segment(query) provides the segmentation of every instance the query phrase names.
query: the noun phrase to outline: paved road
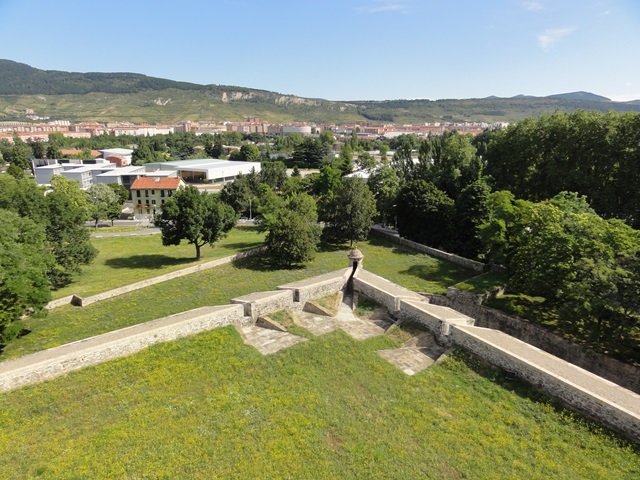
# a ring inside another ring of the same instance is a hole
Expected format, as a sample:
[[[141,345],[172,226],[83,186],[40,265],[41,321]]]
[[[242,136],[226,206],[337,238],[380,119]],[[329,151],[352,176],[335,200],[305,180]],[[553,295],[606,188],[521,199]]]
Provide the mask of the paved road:
[[[115,237],[128,236],[137,236],[159,234],[161,229],[153,227],[154,228],[148,228],[134,231],[124,232],[109,232],[100,233],[98,232],[90,234],[92,238]]]

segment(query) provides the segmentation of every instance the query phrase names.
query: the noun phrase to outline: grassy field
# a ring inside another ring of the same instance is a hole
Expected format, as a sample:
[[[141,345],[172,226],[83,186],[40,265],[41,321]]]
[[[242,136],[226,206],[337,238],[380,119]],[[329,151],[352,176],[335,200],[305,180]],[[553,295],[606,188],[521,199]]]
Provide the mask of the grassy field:
[[[260,246],[264,240],[264,234],[259,232],[257,227],[249,226],[240,226],[235,228],[222,240],[212,248],[207,246],[203,247],[200,261],[195,261],[195,247],[184,242],[177,246],[162,246],[161,235],[129,236],[92,238],[92,243],[99,251],[98,255],[91,265],[83,267],[81,275],[76,276],[72,284],[53,292],[54,299],[74,294],[81,296],[86,296],[105,291],[200,263],[227,256],[249,249]],[[102,228],[97,231],[102,233]]]
[[[377,355],[376,350],[398,346],[386,336],[359,342],[338,331],[312,339],[271,356],[261,356],[254,348],[243,345],[235,329],[228,327],[174,342],[153,346],[143,352],[73,373],[58,379],[0,395],[0,461],[3,479],[185,478],[408,479],[485,479],[637,479],[640,474],[639,449],[614,439],[593,425],[554,406],[522,384],[505,380],[501,374],[459,353],[411,378]]]
[[[397,336],[382,336],[359,343],[339,330],[317,338],[278,315],[276,319],[310,340],[270,356],[262,356],[253,348],[242,344],[239,334],[230,327],[151,347],[139,353],[76,372],[48,382],[0,394],[0,461],[2,478],[309,478],[499,478],[634,479],[640,477],[640,450],[560,408],[524,384],[506,380],[501,373],[460,352],[411,378],[378,356],[375,350],[399,347]],[[50,312],[47,318],[27,320],[30,333],[11,343],[0,355],[1,360],[204,305],[226,304],[235,297],[347,266],[347,247],[330,247],[303,268],[274,269],[264,257],[249,258],[81,308],[66,306]],[[366,269],[414,290],[444,293],[447,287],[472,277],[468,271],[375,237],[359,244]],[[156,270],[129,261],[138,252],[156,255],[141,243],[156,237],[127,237],[127,243],[111,251],[112,258],[128,257],[115,271],[125,276],[138,269],[150,277]],[[113,268],[105,249],[104,261],[88,269],[85,275],[101,278],[90,270]]]
[[[276,269],[263,258],[249,258],[215,268],[202,273],[179,278],[81,308],[68,305],[51,311],[44,319],[29,319],[24,322],[30,333],[11,342],[0,354],[0,360],[14,357],[161,317],[202,306],[228,304],[232,298],[254,292],[272,290],[281,285],[346,267],[348,247],[331,247],[319,253],[314,260],[302,268]],[[469,271],[448,263],[388,242],[383,239],[375,239],[358,245],[365,255],[364,265],[368,270],[414,290],[444,293],[447,287],[471,276]],[[145,269],[138,273],[139,266],[129,258],[126,262],[117,260],[123,276],[139,274],[145,278],[163,272]],[[149,237],[116,237],[126,239],[127,251],[135,251],[137,243]],[[97,263],[86,270],[86,275],[100,280],[101,274],[93,274],[90,270],[106,268]],[[152,236],[153,241],[160,242],[160,237]],[[122,250],[121,255],[128,257]]]

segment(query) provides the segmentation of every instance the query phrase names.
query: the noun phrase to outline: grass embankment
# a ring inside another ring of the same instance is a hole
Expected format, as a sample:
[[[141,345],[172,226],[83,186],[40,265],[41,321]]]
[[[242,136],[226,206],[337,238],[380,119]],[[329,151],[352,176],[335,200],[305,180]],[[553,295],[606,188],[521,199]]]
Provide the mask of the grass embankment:
[[[639,449],[617,441],[591,425],[556,408],[518,382],[507,382],[499,372],[483,367],[465,355],[456,355],[410,378],[376,354],[375,350],[396,347],[397,343],[383,336],[358,343],[339,330],[310,340],[270,356],[261,356],[254,348],[244,345],[232,326],[173,342],[154,346],[139,353],[67,375],[58,379],[0,395],[0,460],[3,478],[301,478],[370,478],[403,479],[409,478],[636,479],[640,473]]]
[[[202,306],[228,304],[232,298],[254,292],[274,290],[277,286],[346,267],[349,247],[330,247],[318,253],[314,261],[301,268],[277,269],[261,257],[247,258],[200,273],[179,278],[83,307],[63,306],[49,312],[45,319],[29,319],[24,322],[30,333],[11,342],[2,352],[0,360],[15,357]],[[444,293],[448,286],[470,276],[470,272],[462,268],[374,237],[372,241],[359,243],[359,247],[365,255],[364,265],[368,270],[414,290]],[[96,280],[95,285],[102,285],[100,279],[111,275],[126,276],[140,275],[122,285],[166,272],[140,266],[136,259],[141,256],[155,258],[156,254],[137,248],[138,242],[152,241],[168,250],[192,246],[163,247],[159,236],[155,235],[150,237],[123,237],[127,250],[112,251],[113,260],[106,259],[87,268],[85,275]],[[209,254],[216,253],[217,245]],[[227,252],[219,256],[229,255],[234,252]],[[104,272],[97,274],[93,269]],[[69,294],[75,290],[71,286]]]
[[[258,227],[248,226],[239,226],[230,231],[226,238],[215,244],[213,248],[206,246],[201,249],[201,260],[195,261],[195,247],[184,242],[177,246],[163,246],[161,235],[128,236],[92,238],[91,242],[98,249],[99,253],[91,265],[83,267],[82,273],[76,276],[72,284],[53,292],[53,298],[60,298],[73,294],[84,296],[92,295],[173,271],[227,256],[262,245],[265,234],[258,231]]]

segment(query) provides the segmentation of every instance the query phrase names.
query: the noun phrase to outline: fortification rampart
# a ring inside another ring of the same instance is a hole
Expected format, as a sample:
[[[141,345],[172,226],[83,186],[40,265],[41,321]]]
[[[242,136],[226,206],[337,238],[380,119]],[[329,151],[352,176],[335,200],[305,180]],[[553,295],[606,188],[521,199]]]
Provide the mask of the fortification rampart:
[[[456,345],[514,374],[590,417],[626,434],[635,440],[640,442],[640,396],[576,366],[572,365],[497,330],[453,325],[451,329],[451,343]]]
[[[344,269],[328,273],[312,278],[290,283],[276,287],[280,290],[289,290],[293,292],[293,299],[294,303],[291,308],[297,309],[301,309],[307,301],[320,298],[337,293],[343,289],[346,285],[352,272],[351,268]]]
[[[574,343],[526,319],[509,315],[504,312],[482,305],[483,296],[451,287],[447,291],[447,296],[429,295],[430,303],[446,306],[474,318],[476,326],[499,330],[593,373],[637,393],[640,393],[640,367],[625,363],[611,357],[588,350],[583,346]]]
[[[635,439],[640,441],[640,396],[631,391],[604,379],[504,333],[496,330],[474,326],[474,318],[449,307],[447,297],[437,296],[410,298],[403,297],[402,287],[363,271],[354,278],[354,292],[369,297],[388,308],[399,320],[416,323],[424,326],[433,332],[438,342],[446,346],[458,346],[506,370],[510,371],[581,412]],[[478,312],[481,307],[473,296],[465,292],[458,296],[463,299],[468,311]]]
[[[83,307],[110,298],[134,291],[153,285],[194,273],[200,272],[243,258],[259,254],[264,251],[264,247],[260,247],[255,249],[249,250],[233,255],[210,261],[144,280],[84,298],[77,295],[73,295],[52,301],[45,308],[52,309],[71,303],[73,305]]]

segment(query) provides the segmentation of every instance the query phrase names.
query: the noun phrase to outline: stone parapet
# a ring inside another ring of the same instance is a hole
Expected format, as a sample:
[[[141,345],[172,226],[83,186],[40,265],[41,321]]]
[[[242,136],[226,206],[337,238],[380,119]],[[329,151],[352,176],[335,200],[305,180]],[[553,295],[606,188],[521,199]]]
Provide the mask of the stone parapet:
[[[499,331],[485,328],[454,325],[451,329],[451,339],[452,343],[514,374],[585,414],[627,435],[635,440],[640,442],[640,396],[624,388]]]
[[[110,332],[0,363],[0,392],[53,378],[75,370],[94,365],[119,357],[135,353],[151,345],[176,339],[226,325],[246,323],[242,305],[225,305],[216,307],[204,307]]]
[[[231,300],[231,304],[239,304],[243,306],[244,315],[251,318],[254,322],[262,315],[284,309],[293,308],[293,293],[290,289],[255,293],[235,298]]]
[[[327,296],[343,290],[348,281],[352,270],[350,268],[346,268],[311,278],[283,285],[276,288],[279,290],[289,290],[293,292],[294,305],[293,309],[302,309],[306,302]]]
[[[361,270],[353,277],[353,288],[356,293],[367,297],[386,307],[389,312],[394,316],[400,308],[400,301],[403,299],[424,300],[424,298],[418,294],[365,270]]]
[[[77,295],[71,295],[62,299],[55,300],[49,303],[45,308],[52,309],[70,303],[75,306],[83,307],[107,299],[137,290],[160,283],[187,275],[204,271],[243,258],[259,254],[264,251],[264,246],[251,250],[196,265],[158,276],[104,292],[83,298]]]

